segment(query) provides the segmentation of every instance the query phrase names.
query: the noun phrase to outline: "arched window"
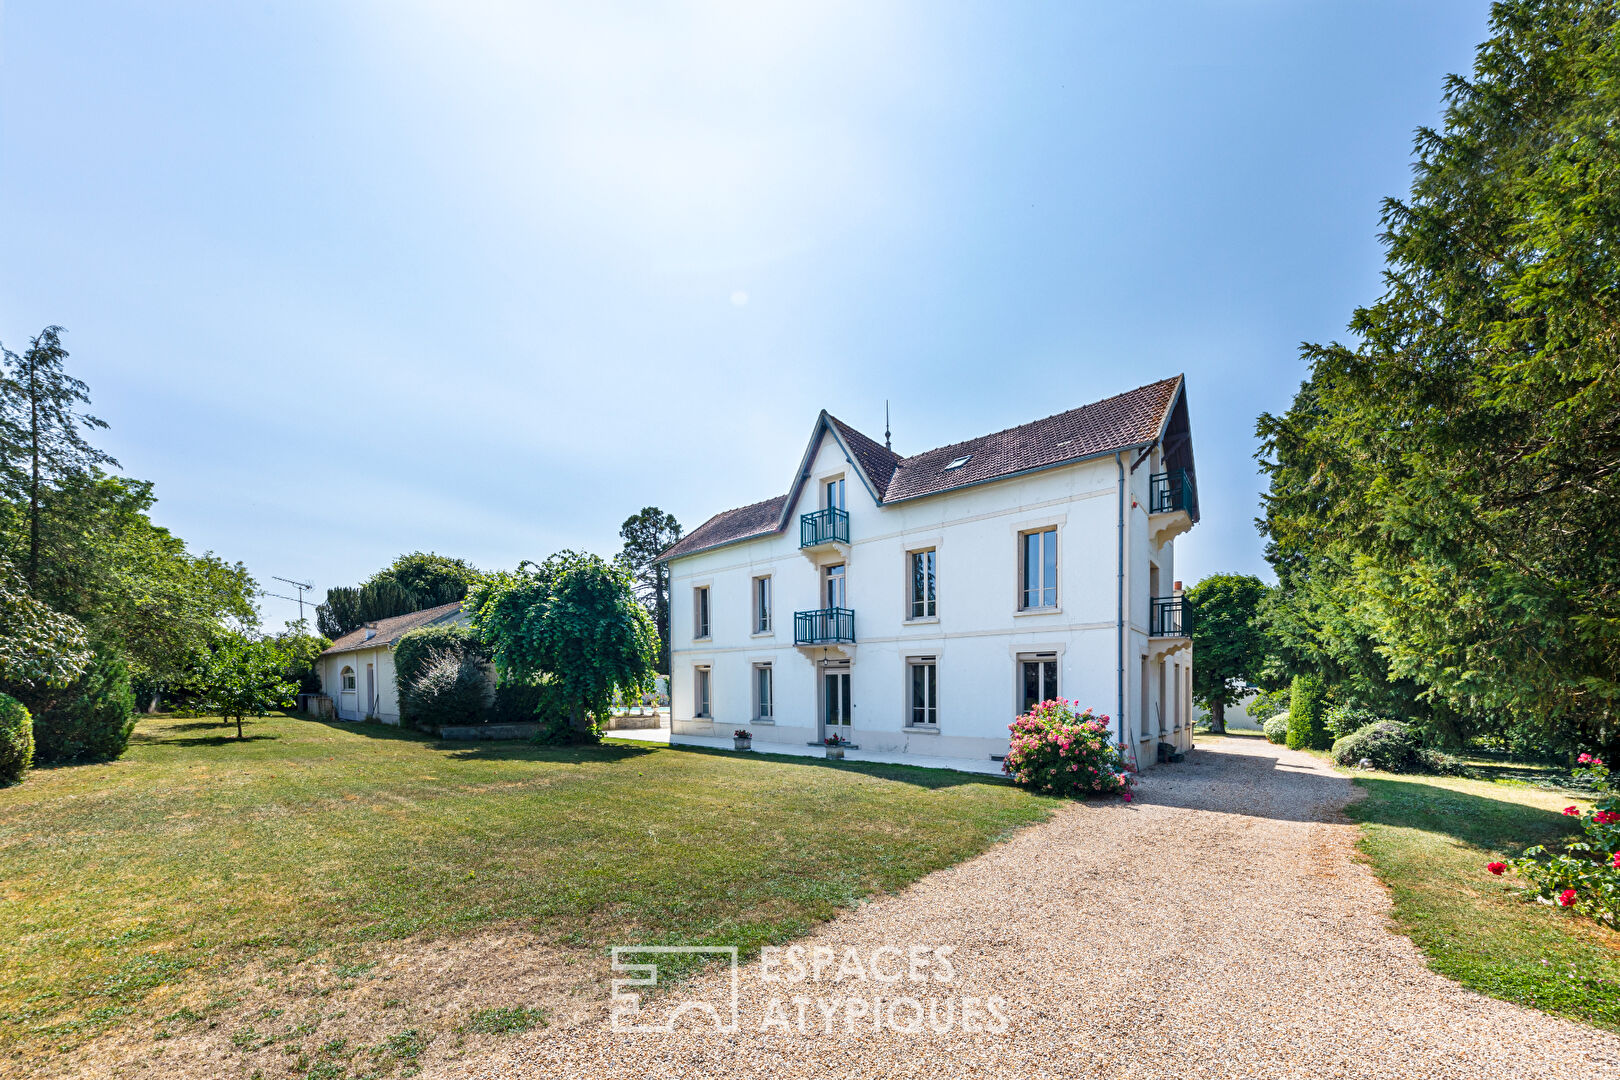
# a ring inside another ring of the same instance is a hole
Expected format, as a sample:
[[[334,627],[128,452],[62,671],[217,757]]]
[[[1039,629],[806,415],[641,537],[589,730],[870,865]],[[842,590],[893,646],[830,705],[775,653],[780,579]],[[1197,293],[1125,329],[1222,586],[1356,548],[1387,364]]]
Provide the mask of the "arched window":
[[[356,682],[354,669],[349,666],[344,666],[341,671],[341,686],[343,691],[354,691],[356,688]]]

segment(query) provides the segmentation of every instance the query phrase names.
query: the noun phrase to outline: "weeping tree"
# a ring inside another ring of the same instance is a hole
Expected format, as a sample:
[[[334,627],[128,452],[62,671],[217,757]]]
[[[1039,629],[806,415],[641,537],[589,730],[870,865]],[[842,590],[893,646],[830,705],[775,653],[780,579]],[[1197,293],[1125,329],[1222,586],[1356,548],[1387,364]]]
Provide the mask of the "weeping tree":
[[[599,735],[598,722],[609,714],[616,691],[631,697],[648,691],[655,681],[659,641],[651,616],[637,600],[635,584],[625,568],[595,556],[566,550],[537,565],[525,561],[516,571],[499,573],[469,593],[470,625],[489,649],[502,683],[547,685],[545,700],[557,703],[572,737],[594,741]]]

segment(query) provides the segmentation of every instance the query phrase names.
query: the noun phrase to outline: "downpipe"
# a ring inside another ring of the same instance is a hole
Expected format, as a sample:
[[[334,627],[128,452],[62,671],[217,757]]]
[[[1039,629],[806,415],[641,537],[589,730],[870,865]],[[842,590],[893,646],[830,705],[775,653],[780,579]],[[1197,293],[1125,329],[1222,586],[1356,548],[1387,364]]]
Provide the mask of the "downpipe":
[[[1117,675],[1115,712],[1117,739],[1120,746],[1129,746],[1132,764],[1140,776],[1140,763],[1135,741],[1127,737],[1125,714],[1125,593],[1126,508],[1125,504],[1126,474],[1121,450],[1115,452],[1118,475],[1117,557],[1118,561],[1116,597],[1117,602],[1116,625]]]

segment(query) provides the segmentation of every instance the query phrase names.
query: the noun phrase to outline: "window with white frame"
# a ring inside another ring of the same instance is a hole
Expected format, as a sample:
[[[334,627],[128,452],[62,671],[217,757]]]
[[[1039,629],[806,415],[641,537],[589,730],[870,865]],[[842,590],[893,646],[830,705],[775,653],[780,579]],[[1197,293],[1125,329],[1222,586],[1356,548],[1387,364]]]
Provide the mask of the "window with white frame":
[[[755,719],[761,721],[769,721],[774,718],[773,683],[773,666],[768,662],[753,665]]]
[[[772,580],[770,576],[761,576],[753,579],[753,621],[755,633],[769,633],[771,629],[771,584]]]
[[[705,664],[694,668],[693,711],[694,718],[711,718],[711,668]]]
[[[695,587],[693,591],[694,607],[694,638],[708,638],[710,634],[710,591],[708,586]]]
[[[1057,607],[1057,529],[1049,528],[1020,534],[1020,608],[1026,610]]]
[[[1058,666],[1056,653],[1023,654],[1019,658],[1019,668],[1021,713],[1027,713],[1037,704],[1058,698]]]
[[[909,573],[909,590],[908,619],[931,618],[937,616],[936,593],[936,551],[931,548],[908,553]]]
[[[356,688],[356,678],[354,669],[349,666],[344,666],[341,671],[341,688],[345,691],[354,691]]]
[[[937,728],[938,719],[937,684],[937,668],[935,656],[921,656],[907,658],[911,726]]]

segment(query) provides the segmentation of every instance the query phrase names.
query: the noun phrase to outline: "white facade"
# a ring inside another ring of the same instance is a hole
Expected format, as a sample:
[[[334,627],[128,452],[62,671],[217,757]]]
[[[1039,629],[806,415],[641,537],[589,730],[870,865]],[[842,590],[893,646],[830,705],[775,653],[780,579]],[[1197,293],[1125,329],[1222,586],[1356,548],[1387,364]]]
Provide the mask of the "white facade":
[[[903,501],[882,503],[864,478],[846,439],[825,419],[819,423],[784,529],[671,559],[672,735],[716,736],[747,727],[760,751],[775,743],[805,745],[837,732],[864,750],[983,761],[1006,754],[1009,722],[1027,707],[1029,695],[1067,698],[1110,718],[1143,768],[1153,764],[1161,741],[1181,750],[1191,747],[1191,646],[1187,637],[1150,635],[1150,597],[1172,597],[1175,578],[1173,537],[1193,523],[1186,512],[1149,515],[1149,477],[1162,466],[1158,440],[1092,458]],[[853,610],[854,643],[796,644],[795,614],[834,607]],[[801,547],[800,515],[823,510],[840,479],[848,516],[848,541]],[[1033,602],[1024,593],[1024,555],[1056,540],[1055,597],[1037,572]],[[933,607],[915,605],[913,553],[933,551]],[[768,579],[768,626],[760,627],[758,580]],[[762,702],[761,669],[769,667],[768,709]],[[828,601],[841,575],[844,604]]]
[[[381,645],[322,657],[321,674],[323,691],[332,699],[337,716],[341,719],[355,721],[372,718],[388,724],[399,724],[400,718],[391,645]]]

